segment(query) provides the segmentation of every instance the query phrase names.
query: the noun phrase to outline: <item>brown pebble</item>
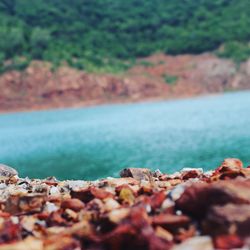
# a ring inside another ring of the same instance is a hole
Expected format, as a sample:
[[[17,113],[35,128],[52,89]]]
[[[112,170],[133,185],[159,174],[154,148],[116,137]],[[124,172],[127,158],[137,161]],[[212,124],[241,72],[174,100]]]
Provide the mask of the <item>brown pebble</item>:
[[[8,178],[12,177],[16,175],[18,175],[18,173],[15,169],[3,164],[0,164],[0,177],[8,177]]]

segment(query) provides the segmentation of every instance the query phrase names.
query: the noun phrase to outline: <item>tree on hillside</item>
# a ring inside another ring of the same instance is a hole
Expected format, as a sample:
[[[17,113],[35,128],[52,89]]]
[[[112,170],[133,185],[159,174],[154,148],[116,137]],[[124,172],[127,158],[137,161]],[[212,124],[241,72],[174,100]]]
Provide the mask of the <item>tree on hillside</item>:
[[[0,11],[2,11],[6,13],[7,14],[12,16],[16,14],[15,10],[16,4],[16,0],[0,0]]]

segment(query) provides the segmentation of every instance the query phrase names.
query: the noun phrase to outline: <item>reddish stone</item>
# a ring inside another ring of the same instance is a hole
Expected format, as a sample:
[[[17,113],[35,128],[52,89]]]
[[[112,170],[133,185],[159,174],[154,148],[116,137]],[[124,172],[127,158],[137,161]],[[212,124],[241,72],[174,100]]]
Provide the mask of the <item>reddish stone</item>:
[[[113,197],[113,194],[102,189],[94,187],[90,187],[90,188],[81,189],[76,191],[74,190],[71,191],[71,197],[74,198],[78,199],[86,203],[94,199],[94,198],[103,199],[110,197]]]
[[[203,222],[203,229],[204,233],[212,235],[217,235],[230,234],[234,233],[240,236],[244,236],[245,237],[250,236],[250,205],[245,204],[241,205],[237,204],[228,204],[223,206],[215,206],[210,208],[204,221]]]
[[[220,181],[209,184],[207,183],[195,183],[188,187],[186,189],[181,196],[176,202],[176,207],[184,212],[193,216],[199,218],[205,215],[208,209],[213,205],[223,205],[228,203],[241,204],[250,204],[250,180],[242,179],[243,180],[238,180]]]
[[[235,235],[222,235],[214,238],[214,245],[216,249],[222,249],[220,250],[227,249],[231,249],[242,248],[244,246],[244,242],[239,236]]]
[[[137,180],[150,180],[152,178],[152,174],[150,170],[146,168],[126,168],[128,169],[124,169],[120,172],[120,176],[123,177],[131,177]]]
[[[189,170],[191,171],[187,171],[182,174],[181,177],[183,180],[187,180],[191,178],[196,178],[200,176],[200,172],[196,170]]]
[[[23,196],[22,196],[19,194],[15,195],[10,195],[7,201],[6,200],[5,211],[11,213],[9,214],[29,213],[39,212],[42,210],[44,203],[45,205],[46,199],[45,194],[27,194]]]
[[[47,219],[47,224],[50,226],[66,226],[67,224],[66,220],[63,218],[61,213],[59,212],[61,211],[58,211],[51,213]]]
[[[159,191],[161,192],[158,192],[152,195],[150,198],[149,202],[151,207],[154,209],[160,208],[163,202],[166,198],[166,195],[164,191]]]
[[[163,214],[162,214],[158,215],[157,215],[152,218],[152,223],[157,226],[160,226],[171,231],[181,227],[187,227],[191,221],[190,218],[184,215]]]
[[[67,209],[67,208],[71,209],[75,211],[79,211],[85,207],[84,203],[78,199],[65,199],[67,200],[63,200],[61,206],[62,208]]]
[[[21,231],[20,226],[19,224],[15,224],[10,220],[8,220],[4,222],[0,229],[0,244],[3,243],[8,243],[22,239],[21,238]]]
[[[243,163],[238,159],[233,158],[229,158],[224,160],[221,166],[216,169],[213,175],[213,179],[233,179],[239,176],[245,176],[244,170],[243,167]]]

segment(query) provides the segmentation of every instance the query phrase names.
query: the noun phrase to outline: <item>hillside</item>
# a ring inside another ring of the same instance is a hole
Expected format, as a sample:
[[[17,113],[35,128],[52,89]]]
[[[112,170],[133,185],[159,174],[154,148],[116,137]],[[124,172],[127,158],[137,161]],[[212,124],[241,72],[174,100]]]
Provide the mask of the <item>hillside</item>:
[[[5,73],[0,76],[0,111],[9,111],[52,108],[63,107],[82,106],[105,103],[118,102],[132,102],[145,100],[189,97],[198,95],[246,89],[250,89],[250,60],[238,65],[231,60],[218,58],[212,54],[207,53],[200,55],[186,55],[172,56],[161,54],[157,54],[137,61],[134,67],[121,74],[113,74],[101,73],[97,74],[89,73],[66,66],[59,67],[56,71],[51,71],[52,65],[41,61],[33,61],[27,69],[23,71],[10,71]]]
[[[133,64],[135,58],[148,56],[158,51],[169,54],[179,54],[188,53],[195,54],[217,49],[220,45],[225,44],[230,49],[223,56],[232,57],[237,60],[244,60],[250,55],[250,51],[248,43],[250,39],[250,5],[248,0],[187,0],[183,1],[167,0],[76,0],[52,0],[48,1],[38,0],[34,1],[18,0],[0,0],[0,59],[2,71],[17,69],[21,70],[28,66],[31,60],[42,60],[52,62],[55,68],[65,61],[72,67],[89,71],[118,71],[125,70]]]
[[[42,0],[31,1],[21,0],[0,0],[0,110],[5,111],[75,106],[115,102],[126,102],[142,100],[187,97],[203,94],[246,89],[250,89],[250,66],[249,62],[250,54],[250,5],[248,0],[187,0],[183,1],[167,0],[73,0],[51,0],[46,2]]]

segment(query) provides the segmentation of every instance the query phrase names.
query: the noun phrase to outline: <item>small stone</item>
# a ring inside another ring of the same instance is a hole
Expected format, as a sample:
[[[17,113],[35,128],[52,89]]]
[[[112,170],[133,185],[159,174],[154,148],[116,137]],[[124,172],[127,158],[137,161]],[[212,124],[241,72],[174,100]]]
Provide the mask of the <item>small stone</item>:
[[[23,195],[22,194],[10,195],[7,200],[5,204],[5,212],[8,212],[12,214],[27,213],[25,212],[31,213],[36,212],[40,212],[43,208],[43,206],[45,203],[46,198],[45,195],[32,193],[31,194],[27,194]]]
[[[71,219],[76,220],[78,215],[77,214],[76,212],[72,210],[67,208],[66,210],[65,208],[65,213],[66,217]]]
[[[15,169],[3,164],[0,164],[0,177],[9,178],[13,177],[14,176],[18,175],[18,173]]]
[[[166,240],[167,241],[171,241],[173,240],[173,236],[170,232],[159,226],[157,226],[155,232],[157,236]]]
[[[118,223],[121,221],[129,215],[129,209],[127,208],[122,208],[120,209],[116,209],[111,211],[108,215],[109,218],[111,222],[119,224]]]
[[[79,212],[77,211],[79,211],[85,207],[84,203],[80,200],[78,199],[66,199],[62,202],[61,206],[62,208],[67,209],[71,209],[71,210]]]
[[[250,180],[246,179],[239,179],[237,180],[229,180],[219,181],[212,183],[194,183],[190,186],[187,187],[177,200],[175,200],[176,204],[176,208],[182,211],[183,213],[191,215],[197,218],[201,218],[205,215],[209,208],[215,205],[225,205],[229,203],[238,204],[250,204]]]
[[[54,196],[59,195],[60,195],[60,192],[58,188],[53,186],[50,188],[50,193],[49,191],[50,195],[56,195]]]
[[[196,169],[192,168],[185,168],[181,170],[181,178],[184,180],[192,179],[200,177],[203,173],[203,169],[199,168]]]
[[[236,249],[247,250],[250,248],[241,248],[244,247],[244,241],[239,236],[235,235],[221,235],[214,238],[214,244],[217,250],[218,249]]]
[[[134,203],[135,198],[132,191],[130,190],[132,189],[126,188],[122,188],[119,195],[119,199],[124,203],[131,205]]]
[[[214,250],[214,249],[211,237],[207,236],[198,236],[186,240],[181,244],[174,247],[173,250],[201,250],[199,249],[206,250]]]
[[[231,158],[227,158],[229,159],[225,159],[221,165],[214,171],[213,176],[213,180],[224,179],[233,179],[239,176],[243,177],[248,175],[249,173],[250,172],[243,168],[243,164],[239,159]]]
[[[179,228],[184,228],[188,226],[191,220],[190,219],[190,218],[184,215],[163,214],[160,214],[152,217],[152,221],[153,225],[158,226],[160,226],[170,231],[175,230]]]
[[[233,169],[239,169],[243,168],[243,164],[241,160],[234,158],[228,158],[224,160],[221,166],[222,167]]]
[[[51,213],[56,211],[60,208],[58,207],[53,203],[49,202],[46,202],[44,209],[44,211],[48,211],[46,212]]]
[[[250,208],[249,204],[227,204],[223,206],[214,206],[209,209],[206,220],[203,223],[203,228],[204,232],[213,235],[226,235],[228,234],[233,235],[235,234],[239,236],[250,236],[249,227],[250,229]]]
[[[171,200],[168,198],[164,200],[161,207],[162,210],[167,210],[165,209],[173,208],[175,206],[175,202]]]
[[[70,190],[74,190],[82,188],[86,188],[90,185],[89,184],[87,181],[77,180],[72,180],[63,182],[62,183],[61,185],[68,186]]]
[[[131,177],[135,179],[140,181],[142,180],[146,180],[150,181],[152,178],[152,174],[150,170],[146,168],[126,168],[128,169],[124,169],[120,172],[120,176],[123,177]]]
[[[184,184],[180,184],[177,186],[169,192],[168,197],[173,201],[175,201],[180,198],[183,193],[184,193],[185,189],[185,185]]]
[[[163,175],[161,171],[158,169],[153,172],[153,176],[158,178]]]
[[[0,183],[0,190],[2,190],[6,189],[7,185],[4,183]]]
[[[111,211],[115,209],[117,209],[121,206],[120,205],[117,201],[112,198],[108,198],[105,200],[105,203],[104,207],[105,211]]]

